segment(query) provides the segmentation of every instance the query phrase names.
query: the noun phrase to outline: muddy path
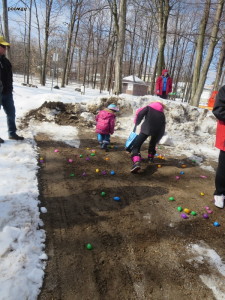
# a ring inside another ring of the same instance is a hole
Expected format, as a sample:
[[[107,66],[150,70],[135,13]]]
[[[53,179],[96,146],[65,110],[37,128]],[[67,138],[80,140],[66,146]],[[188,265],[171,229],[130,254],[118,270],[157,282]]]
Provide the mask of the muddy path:
[[[194,163],[182,157],[176,157],[166,147],[159,150],[167,159],[157,159],[155,164],[150,165],[144,160],[142,174],[135,175],[128,173],[131,165],[129,156],[123,149],[124,140],[112,139],[114,147],[107,153],[97,148],[95,136],[90,132],[82,132],[80,149],[76,149],[61,143],[53,142],[43,135],[36,136],[40,157],[44,158],[44,163],[40,163],[39,182],[41,205],[46,207],[48,212],[42,215],[47,236],[46,251],[49,257],[43,287],[38,299],[87,300],[116,299],[169,299],[173,300],[188,299],[215,299],[212,292],[200,279],[201,274],[209,275],[212,271],[207,262],[196,266],[187,260],[192,256],[187,250],[187,246],[192,243],[204,242],[216,251],[221,257],[225,259],[224,234],[223,226],[216,228],[211,224],[216,220],[222,223],[224,212],[214,208],[211,200],[214,187],[214,174],[201,169]],[[197,212],[197,216],[189,216],[189,220],[183,220],[177,210],[178,205],[189,208]],[[210,206],[214,211],[208,220],[201,218],[205,206]],[[179,180],[174,179],[181,171],[186,171]],[[92,251],[86,248],[87,242],[93,246]],[[91,157],[92,149],[96,149],[96,155]],[[114,201],[115,196],[121,197],[121,201]],[[167,201],[172,195],[176,201]],[[207,175],[206,179],[200,178],[202,174]],[[145,149],[142,157],[148,156]],[[186,168],[182,169],[181,164],[186,164]],[[105,192],[106,196],[101,196],[101,192]],[[113,170],[115,175],[109,173]],[[96,174],[96,169],[101,170]],[[104,176],[101,171],[106,171]],[[204,191],[204,196],[199,195]],[[59,152],[53,152],[57,148]]]

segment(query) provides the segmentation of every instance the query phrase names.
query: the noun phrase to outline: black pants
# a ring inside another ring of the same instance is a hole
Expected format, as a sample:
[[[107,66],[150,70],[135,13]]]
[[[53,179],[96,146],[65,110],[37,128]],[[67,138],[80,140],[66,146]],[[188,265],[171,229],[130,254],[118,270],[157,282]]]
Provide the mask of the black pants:
[[[163,99],[167,99],[167,95],[165,90],[164,92],[163,90],[162,95],[158,96]]]
[[[220,154],[219,155],[217,171],[216,170],[215,185],[216,189],[214,194],[217,195],[225,195],[225,151],[220,150]]]
[[[137,140],[136,140],[131,153],[131,157],[139,155],[140,151],[142,145],[149,136],[142,133],[140,133],[137,138]],[[152,135],[149,143],[148,154],[150,154],[155,155],[156,151],[155,148],[158,141],[158,137],[153,136]]]

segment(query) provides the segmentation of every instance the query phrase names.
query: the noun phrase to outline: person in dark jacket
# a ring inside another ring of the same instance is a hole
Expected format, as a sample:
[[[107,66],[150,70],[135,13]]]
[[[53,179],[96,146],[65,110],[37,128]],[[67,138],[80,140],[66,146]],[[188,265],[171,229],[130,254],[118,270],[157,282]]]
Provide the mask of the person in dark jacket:
[[[12,91],[13,93],[13,83],[12,66],[9,60],[5,57],[7,47],[11,46],[10,45],[9,43],[4,40],[3,36],[0,36],[0,67],[2,86],[2,99],[1,104],[6,114],[7,118],[8,131],[9,139],[18,140],[23,140],[24,138],[16,134],[17,128],[16,129],[15,117],[16,117],[15,113],[15,109]],[[4,143],[4,140],[0,138],[0,143]]]
[[[215,206],[222,208],[224,207],[225,193],[225,85],[220,88],[220,89],[216,97],[216,100],[212,111],[216,118],[218,119],[217,124],[216,137],[216,141],[215,146],[220,150],[215,180],[215,188],[214,196]]]
[[[137,138],[132,149],[131,157],[133,164],[131,171],[131,173],[136,173],[140,170],[141,166],[140,164],[141,160],[140,150],[142,145],[149,136],[152,136],[149,142],[148,153],[149,162],[153,162],[154,156],[156,152],[156,145],[161,139],[165,132],[165,125],[164,104],[160,102],[153,102],[139,111],[134,125],[138,126],[144,118],[143,124],[142,122],[140,133]]]
[[[167,99],[168,94],[171,92],[172,92],[172,79],[169,75],[168,70],[164,69],[163,71],[162,69],[162,75],[158,77],[156,81],[155,92],[160,98]]]

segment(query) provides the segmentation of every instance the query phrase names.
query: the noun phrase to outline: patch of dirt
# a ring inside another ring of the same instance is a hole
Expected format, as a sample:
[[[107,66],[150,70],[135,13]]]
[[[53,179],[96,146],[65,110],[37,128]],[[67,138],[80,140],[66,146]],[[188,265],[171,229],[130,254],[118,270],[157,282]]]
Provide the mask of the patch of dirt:
[[[225,258],[223,218],[224,212],[214,207],[211,200],[214,188],[214,174],[201,169],[193,162],[170,152],[169,148],[162,147],[158,152],[166,156],[165,160],[157,158],[155,164],[149,164],[146,160],[142,160],[142,170],[140,174],[130,174],[131,162],[129,156],[124,150],[124,141],[112,138],[113,148],[107,153],[99,149],[94,132],[81,130],[80,135],[81,145],[79,149],[72,148],[62,143],[53,142],[43,135],[36,136],[40,156],[45,162],[40,164],[39,183],[41,205],[46,207],[49,212],[41,215],[47,235],[47,253],[49,258],[43,287],[38,300],[55,299],[71,300],[108,299],[116,300],[127,299],[169,299],[173,300],[188,299],[214,299],[212,292],[202,282],[198,275],[212,273],[206,261],[197,267],[186,261],[192,256],[186,251],[188,244],[205,242],[219,254],[221,258]],[[178,206],[186,207],[197,212],[197,216],[191,216],[185,221],[177,210]],[[208,220],[201,218],[206,205],[215,210]],[[213,221],[219,221],[223,226],[213,227]],[[148,157],[145,146],[142,152],[143,158]],[[92,244],[93,250],[86,249],[87,243]],[[91,157],[92,149],[96,149],[96,155]],[[114,201],[115,196],[121,197],[121,201]],[[200,178],[202,174],[207,175],[206,179]],[[181,164],[186,164],[186,168],[181,168]],[[115,176],[109,173],[115,170]],[[184,171],[185,175],[180,175],[180,171]],[[168,200],[172,196],[176,201]],[[96,168],[101,171],[96,174]],[[107,194],[101,197],[103,191]],[[180,176],[179,181],[174,178]],[[72,164],[67,160],[72,159]],[[58,153],[53,151],[59,149]],[[106,171],[106,175],[101,174]],[[199,195],[204,192],[204,196]]]

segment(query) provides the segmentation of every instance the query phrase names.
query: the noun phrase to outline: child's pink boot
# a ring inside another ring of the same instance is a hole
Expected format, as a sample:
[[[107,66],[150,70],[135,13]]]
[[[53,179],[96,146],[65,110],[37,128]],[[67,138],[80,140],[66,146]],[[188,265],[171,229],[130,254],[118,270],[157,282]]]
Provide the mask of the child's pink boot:
[[[141,157],[139,156],[134,156],[132,157],[133,165],[131,169],[131,173],[137,173],[141,168],[140,163],[141,161]]]

